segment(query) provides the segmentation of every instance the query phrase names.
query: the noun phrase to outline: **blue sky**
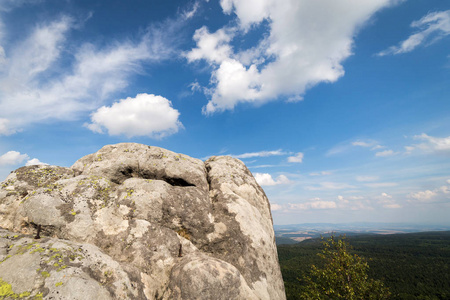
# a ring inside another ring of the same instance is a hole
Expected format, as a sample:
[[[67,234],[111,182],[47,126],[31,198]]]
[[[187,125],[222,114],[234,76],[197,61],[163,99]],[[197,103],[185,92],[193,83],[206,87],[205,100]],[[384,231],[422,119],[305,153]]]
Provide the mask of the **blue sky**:
[[[382,0],[323,0],[319,1],[287,0],[155,1],[133,0],[86,1],[68,0],[0,0],[0,181],[11,171],[26,164],[46,164],[70,166],[80,157],[96,151],[104,145],[122,142],[135,142],[157,146],[203,159],[213,155],[231,155],[244,161],[266,192],[270,200],[275,224],[318,222],[402,222],[450,224],[450,30],[450,2],[435,0],[396,1]]]

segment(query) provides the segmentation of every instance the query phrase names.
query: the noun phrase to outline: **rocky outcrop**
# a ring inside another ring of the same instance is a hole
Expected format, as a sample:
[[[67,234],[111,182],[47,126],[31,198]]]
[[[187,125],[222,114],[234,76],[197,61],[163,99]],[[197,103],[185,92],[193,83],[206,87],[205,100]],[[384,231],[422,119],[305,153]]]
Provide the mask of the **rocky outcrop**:
[[[0,296],[51,299],[276,299],[285,299],[284,287],[279,267],[268,199],[242,161],[228,157],[212,157],[205,162],[160,148],[130,143],[105,146],[96,153],[81,158],[70,168],[51,166],[34,166],[24,167],[12,172],[0,186],[0,244]],[[39,230],[40,239],[34,239]]]

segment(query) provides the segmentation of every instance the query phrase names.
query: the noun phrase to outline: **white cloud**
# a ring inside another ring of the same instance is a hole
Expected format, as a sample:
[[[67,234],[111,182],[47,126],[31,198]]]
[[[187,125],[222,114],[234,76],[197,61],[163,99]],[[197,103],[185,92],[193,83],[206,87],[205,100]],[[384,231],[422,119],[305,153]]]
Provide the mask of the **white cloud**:
[[[271,186],[283,184],[288,184],[292,182],[284,175],[279,175],[275,181],[270,174],[266,173],[255,173],[254,175],[255,179],[261,187],[262,186]]]
[[[330,171],[323,171],[319,172],[314,172],[308,174],[311,176],[325,176],[330,175],[333,173]]]
[[[137,40],[113,41],[108,45],[100,47],[87,43],[79,45],[72,45],[68,39],[73,29],[81,27],[71,17],[63,16],[57,20],[37,24],[29,35],[10,45],[6,54],[6,62],[0,75],[0,121],[0,134],[10,134],[19,129],[33,123],[51,120],[60,120],[64,121],[77,119],[83,114],[96,109],[110,99],[113,94],[123,90],[127,86],[132,75],[143,73],[143,67],[145,63],[156,62],[172,57],[176,41],[171,40],[181,23],[180,19],[165,22],[161,28],[156,26],[150,27]],[[5,128],[5,119],[10,120]]]
[[[1,0],[0,3],[0,11],[9,11],[16,7],[18,7],[25,4],[30,4],[37,3],[42,1],[44,0]]]
[[[211,63],[220,63],[227,59],[231,55],[232,51],[231,47],[228,43],[232,40],[232,34],[224,29],[220,29],[214,33],[209,33],[208,29],[205,26],[195,31],[193,38],[197,44],[197,48],[192,49],[191,51],[184,54],[190,63],[197,60],[204,59]]]
[[[289,205],[290,209],[297,210],[307,210],[314,209],[312,210],[327,209],[334,209],[338,208],[336,202],[332,201],[324,201],[319,198],[315,198],[313,199],[309,199],[312,200],[304,203],[290,204]]]
[[[186,10],[183,11],[181,15],[186,20],[193,18],[197,12],[200,6],[199,2],[197,1],[198,2],[194,2],[190,8]]]
[[[357,176],[356,179],[359,182],[366,182],[375,181],[379,179],[379,177],[377,176]]]
[[[427,189],[427,190],[410,193],[408,197],[415,200],[412,201],[416,201],[420,203],[427,203],[446,202],[450,201],[450,180],[446,180],[446,185],[444,185],[438,188],[436,188],[432,190]]]
[[[370,142],[360,141],[356,141],[351,143],[353,144],[351,145],[355,146],[366,147],[370,147],[374,146],[375,142],[371,141]]]
[[[384,151],[376,152],[375,155],[377,157],[384,157],[393,156],[399,153],[392,151],[394,150],[386,150]]]
[[[382,205],[382,207],[386,208],[393,209],[401,208],[403,206],[397,203],[396,203],[392,196],[384,192],[378,197],[378,203]]]
[[[305,187],[305,189],[310,190],[335,190],[348,189],[352,189],[356,187],[346,183],[328,182],[322,182],[315,186],[309,186]]]
[[[207,94],[212,97],[202,111],[207,114],[232,109],[238,104],[243,102],[259,104],[284,96],[288,99],[301,99],[306,90],[321,82],[334,82],[344,75],[342,62],[352,54],[353,39],[357,32],[376,11],[396,1],[383,0],[365,1],[354,0],[338,1],[330,0],[322,1],[288,0],[284,1],[270,0],[221,0],[221,5],[225,14],[235,14],[238,22],[238,28],[223,27],[212,34],[204,27],[195,32],[194,36],[197,46],[186,54],[189,61],[205,59],[213,69],[211,76],[211,88]],[[262,36],[258,45],[245,49],[232,49],[230,43],[239,38],[245,39],[250,29],[259,26],[267,30]]]
[[[398,183],[392,182],[381,182],[377,183],[369,183],[365,184],[365,186],[373,188],[387,187],[391,187],[398,186]]]
[[[264,151],[247,153],[236,155],[231,154],[229,155],[236,158],[243,159],[257,157],[263,157],[276,156],[280,156],[287,155],[288,153],[281,150],[283,149],[277,149],[279,150],[269,151]]]
[[[176,109],[172,108],[171,102],[167,99],[163,97],[150,94],[139,94],[134,98],[130,97],[123,99],[109,107],[103,106],[93,113],[91,117],[92,124],[85,125],[94,132],[103,133],[103,127],[107,130],[110,135],[124,135],[128,137],[139,136],[148,136],[154,138],[161,138],[176,133],[182,125],[178,118],[180,114]]]
[[[5,165],[17,165],[30,158],[29,157],[27,154],[21,154],[20,152],[14,151],[10,151],[0,156],[0,166]]]
[[[411,23],[411,27],[419,29],[419,31],[413,34],[403,41],[397,46],[392,46],[385,50],[378,53],[379,56],[382,56],[392,54],[400,54],[410,52],[422,44],[435,42],[450,34],[450,10],[445,11],[433,12],[429,13],[419,20]]]
[[[283,209],[283,207],[281,205],[273,203],[270,204],[271,211],[278,211]]]
[[[10,121],[9,120],[4,118],[0,118],[0,136],[3,135],[10,135],[15,133],[17,131],[15,130],[10,128],[9,125]]]
[[[305,155],[301,152],[298,153],[293,156],[288,157],[288,162],[295,163],[302,163],[304,156]]]
[[[338,207],[342,209],[358,210],[371,209],[373,208],[368,205],[368,201],[364,201],[364,197],[360,196],[345,196],[339,195],[337,196],[338,202]]]
[[[426,152],[431,152],[450,153],[450,136],[445,138],[433,137],[423,133],[423,134],[412,137],[417,140],[423,140],[424,142],[419,144],[415,144],[410,146],[405,147],[407,155],[408,154],[415,150],[420,150]]]
[[[384,146],[380,145],[376,145],[372,147],[371,150],[376,150],[380,149],[385,148]]]
[[[426,191],[420,191],[415,193],[411,193],[410,196],[412,198],[417,200],[421,202],[428,202],[438,194],[434,191],[428,190],[424,190]]]
[[[39,159],[35,158],[32,159],[27,161],[26,165],[25,163],[26,166],[39,165],[47,165],[49,164],[39,161]]]

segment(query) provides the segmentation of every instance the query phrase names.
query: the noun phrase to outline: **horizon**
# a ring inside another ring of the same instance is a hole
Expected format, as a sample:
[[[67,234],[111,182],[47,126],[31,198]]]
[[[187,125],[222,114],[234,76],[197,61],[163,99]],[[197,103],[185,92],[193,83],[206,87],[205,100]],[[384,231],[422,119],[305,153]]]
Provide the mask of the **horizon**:
[[[313,223],[345,224],[363,222],[435,224],[450,225],[450,53],[450,2],[436,0],[306,1],[244,0],[140,1],[25,0],[0,0],[0,180],[4,180],[10,172],[24,165],[46,164],[70,167],[76,160],[109,144],[132,142],[156,146],[204,160],[212,155],[228,155],[243,160],[269,198],[274,225]]]

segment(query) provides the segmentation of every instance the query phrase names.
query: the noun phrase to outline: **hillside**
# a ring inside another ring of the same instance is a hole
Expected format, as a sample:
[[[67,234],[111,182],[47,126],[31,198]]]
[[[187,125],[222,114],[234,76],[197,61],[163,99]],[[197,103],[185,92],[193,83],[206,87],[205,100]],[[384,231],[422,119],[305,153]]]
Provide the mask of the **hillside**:
[[[348,237],[348,241],[354,248],[352,252],[367,259],[370,265],[369,276],[375,279],[382,279],[390,289],[394,299],[450,299],[450,230],[441,232],[430,232],[384,235],[365,235]],[[311,264],[320,264],[320,259],[317,255],[321,248],[320,239],[313,239],[293,245],[278,245],[279,258],[286,289],[287,299],[301,299],[297,296],[302,283],[297,278],[302,278],[309,271]]]

